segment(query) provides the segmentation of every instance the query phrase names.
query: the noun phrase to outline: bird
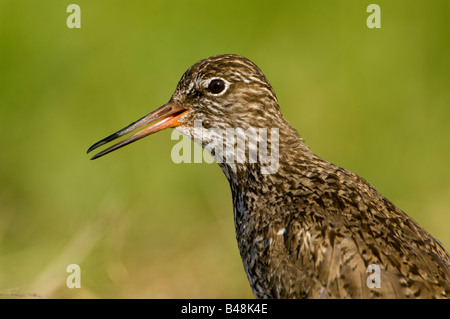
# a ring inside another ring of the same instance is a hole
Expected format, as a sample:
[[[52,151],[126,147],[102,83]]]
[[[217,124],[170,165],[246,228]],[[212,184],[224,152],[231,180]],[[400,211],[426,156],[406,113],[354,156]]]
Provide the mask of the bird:
[[[381,194],[366,180],[354,173],[331,163],[312,152],[298,133],[283,116],[274,90],[260,68],[248,58],[234,54],[220,54],[198,61],[183,74],[173,94],[167,103],[121,130],[97,142],[88,149],[88,153],[142,127],[138,132],[103,150],[90,159],[96,159],[151,134],[169,128],[173,128],[208,149],[228,179],[232,195],[235,233],[240,254],[249,283],[255,298],[264,299],[331,298],[335,299],[360,298],[448,298],[450,294],[450,256],[442,245],[415,221]],[[263,140],[275,163],[269,167],[267,157],[259,156],[255,149],[264,147]],[[244,160],[234,156],[239,145]],[[227,131],[235,132],[234,138],[228,138]],[[244,138],[246,143],[238,144],[238,137]]]

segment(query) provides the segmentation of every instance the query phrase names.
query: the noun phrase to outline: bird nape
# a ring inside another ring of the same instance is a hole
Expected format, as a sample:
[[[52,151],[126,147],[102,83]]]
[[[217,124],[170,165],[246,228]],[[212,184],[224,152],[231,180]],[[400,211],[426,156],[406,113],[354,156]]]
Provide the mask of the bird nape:
[[[253,62],[241,56],[228,54],[215,56],[199,61],[184,73],[168,103],[128,126],[93,145],[88,152],[146,125],[144,129],[95,155],[92,160],[148,135],[167,128],[174,128],[209,150],[227,177],[232,191],[235,228],[239,250],[252,291],[257,298],[448,298],[450,291],[450,257],[441,244],[411,218],[378,192],[364,179],[319,157],[310,151],[296,132],[283,117],[274,91],[262,72]]]

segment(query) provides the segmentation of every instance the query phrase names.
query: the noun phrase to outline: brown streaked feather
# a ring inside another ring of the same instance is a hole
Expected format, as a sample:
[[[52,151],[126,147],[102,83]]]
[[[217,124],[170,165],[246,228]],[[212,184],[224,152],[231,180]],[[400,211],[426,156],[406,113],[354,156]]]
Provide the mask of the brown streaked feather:
[[[447,298],[450,293],[450,257],[441,245],[412,219],[379,193],[366,181],[355,174],[330,163],[313,154],[296,132],[282,116],[275,93],[262,72],[254,63],[243,57],[235,55],[221,55],[202,60],[189,69],[182,78],[173,97],[194,110],[193,117],[186,122],[187,127],[197,118],[211,127],[232,128],[240,127],[244,129],[253,126],[280,129],[280,166],[276,174],[262,175],[258,164],[237,164],[235,172],[226,162],[219,164],[226,174],[232,191],[237,241],[246,273],[256,298]],[[228,91],[220,97],[210,97],[201,94],[188,95],[197,90],[191,81],[199,81],[209,77],[222,77],[231,83]],[[381,287],[369,289],[366,283],[367,267],[371,264],[379,265],[381,270]],[[196,96],[190,100],[185,96]]]
[[[220,55],[199,61],[184,73],[169,103],[122,130],[93,145],[90,151],[147,123],[158,121],[140,132],[93,157],[97,158],[118,147],[164,128],[172,127],[209,149],[211,146],[233,150],[237,142],[227,136],[223,141],[223,130],[240,128],[241,132],[249,132],[253,129],[279,130],[279,144],[272,152],[279,155],[279,165],[276,171],[266,174],[262,171],[264,163],[259,157],[257,161],[218,162],[229,182],[232,194],[236,236],[245,271],[255,297],[260,298],[450,298],[450,257],[438,241],[431,236],[411,218],[378,192],[364,179],[317,156],[312,152],[282,115],[275,92],[261,70],[252,61],[237,55]],[[369,264],[380,267],[380,288],[368,288],[367,281]],[[250,158],[250,137],[243,154]],[[269,139],[266,147],[271,150],[278,143]],[[202,129],[198,131],[196,123],[201,123]]]

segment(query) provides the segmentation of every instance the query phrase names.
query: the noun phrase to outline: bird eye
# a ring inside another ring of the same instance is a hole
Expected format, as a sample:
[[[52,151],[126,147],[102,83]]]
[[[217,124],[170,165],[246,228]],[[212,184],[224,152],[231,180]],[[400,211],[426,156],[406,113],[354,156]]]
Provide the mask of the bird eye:
[[[224,81],[220,79],[215,79],[211,81],[208,86],[209,91],[213,93],[214,94],[218,94],[222,92],[225,88],[225,86],[226,86]]]

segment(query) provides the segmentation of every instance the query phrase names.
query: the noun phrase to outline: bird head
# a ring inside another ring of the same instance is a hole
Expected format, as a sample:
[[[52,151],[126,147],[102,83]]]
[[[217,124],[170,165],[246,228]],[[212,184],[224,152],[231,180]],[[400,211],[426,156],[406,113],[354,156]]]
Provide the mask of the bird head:
[[[179,82],[169,102],[119,131],[94,144],[89,148],[88,153],[97,148],[118,138],[141,128],[142,130],[114,145],[96,154],[92,159],[98,158],[144,137],[167,128],[173,128],[190,137],[204,146],[216,137],[218,131],[240,128],[244,130],[251,128],[263,128],[287,126],[294,131],[285,121],[279,109],[277,98],[270,84],[260,69],[248,59],[238,55],[227,54],[215,56],[199,61],[185,72]]]

